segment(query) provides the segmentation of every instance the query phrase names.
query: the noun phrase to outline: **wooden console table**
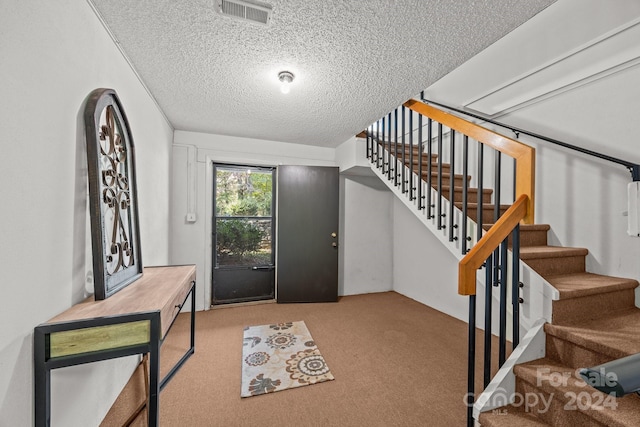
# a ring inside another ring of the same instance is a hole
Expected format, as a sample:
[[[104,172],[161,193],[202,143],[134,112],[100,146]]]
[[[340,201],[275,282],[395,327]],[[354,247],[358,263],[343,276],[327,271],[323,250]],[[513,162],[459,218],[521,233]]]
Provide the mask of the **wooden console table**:
[[[145,267],[141,278],[107,299],[96,301],[91,297],[34,329],[35,426],[50,426],[51,382],[50,374],[53,369],[138,354],[149,354],[149,393],[147,405],[149,426],[158,426],[159,410],[159,393],[182,365],[194,353],[195,329],[195,288],[196,268],[192,266]],[[190,347],[164,378],[160,379],[159,351],[164,339],[189,295],[191,295],[191,326]]]

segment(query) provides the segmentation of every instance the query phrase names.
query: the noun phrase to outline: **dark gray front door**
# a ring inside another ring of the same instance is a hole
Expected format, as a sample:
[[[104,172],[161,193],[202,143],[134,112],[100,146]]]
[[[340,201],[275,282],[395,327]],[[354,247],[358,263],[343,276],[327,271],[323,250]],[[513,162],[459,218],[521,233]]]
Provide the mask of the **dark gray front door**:
[[[214,214],[214,259],[212,303],[217,304],[273,299],[275,295],[275,276],[273,227],[274,223],[273,182],[273,169],[244,166],[214,165],[215,179]]]
[[[293,166],[279,166],[277,173],[278,188],[277,263],[277,302],[331,302],[338,300],[338,240],[339,196],[339,172],[337,167]]]

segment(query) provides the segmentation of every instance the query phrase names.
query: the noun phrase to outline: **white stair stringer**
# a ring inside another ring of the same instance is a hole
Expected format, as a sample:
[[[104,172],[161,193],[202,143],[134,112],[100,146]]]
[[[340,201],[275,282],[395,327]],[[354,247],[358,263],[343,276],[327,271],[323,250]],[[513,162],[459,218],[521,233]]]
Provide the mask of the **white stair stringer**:
[[[473,417],[476,421],[482,412],[493,410],[510,404],[521,403],[524,397],[516,395],[516,383],[513,369],[515,365],[524,363],[544,357],[546,352],[544,325],[548,320],[542,318],[535,321],[532,326],[522,339],[517,347],[511,354],[497,373],[482,393],[474,403],[473,413]]]
[[[550,322],[551,318],[552,300],[559,300],[559,292],[536,272],[524,263],[520,261],[520,281],[526,285],[519,292],[524,301],[520,306],[520,336],[524,336],[537,320],[542,318]],[[427,208],[419,210],[417,197],[413,200],[409,200],[409,194],[402,192],[401,186],[395,186],[392,180],[388,179],[387,174],[373,164],[370,164],[371,170],[425,226],[449,251],[459,262],[463,257],[461,250],[461,241],[466,237],[461,235],[461,227],[456,228],[454,233],[458,240],[449,241],[449,233],[447,228],[438,229],[436,216],[434,211],[433,218],[427,218]],[[423,181],[418,179],[418,175],[405,166],[405,173],[412,185],[422,185],[422,196],[426,195],[430,190],[432,203],[437,203],[438,193]],[[469,248],[476,244],[477,224],[467,217],[467,234],[473,238],[468,243]],[[483,270],[477,270],[477,295],[484,295],[485,278]],[[461,224],[463,212],[454,205],[454,219],[456,224]],[[442,212],[448,214],[450,201],[442,197]],[[493,299],[496,305],[500,294],[498,288],[494,288]],[[511,320],[507,320],[507,336],[511,336]],[[510,281],[512,262],[508,262],[508,276]],[[495,328],[492,332],[497,334],[498,321],[491,322]],[[511,304],[508,304],[508,316],[511,317]],[[478,321],[477,326],[483,330],[483,325]],[[511,257],[510,249],[507,256]],[[413,193],[417,194],[417,190]]]

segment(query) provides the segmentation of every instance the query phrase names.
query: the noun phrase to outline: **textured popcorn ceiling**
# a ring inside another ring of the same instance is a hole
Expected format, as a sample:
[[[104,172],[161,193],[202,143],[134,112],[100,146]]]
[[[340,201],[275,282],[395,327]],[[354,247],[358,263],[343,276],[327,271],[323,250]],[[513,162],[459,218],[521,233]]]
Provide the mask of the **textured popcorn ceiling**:
[[[215,0],[90,0],[93,4],[176,129],[333,147],[343,142],[404,101],[413,96],[553,2],[548,0],[272,0],[273,12],[270,25],[263,26],[222,16],[214,12]],[[277,72],[291,70],[296,76],[290,94],[280,93]]]

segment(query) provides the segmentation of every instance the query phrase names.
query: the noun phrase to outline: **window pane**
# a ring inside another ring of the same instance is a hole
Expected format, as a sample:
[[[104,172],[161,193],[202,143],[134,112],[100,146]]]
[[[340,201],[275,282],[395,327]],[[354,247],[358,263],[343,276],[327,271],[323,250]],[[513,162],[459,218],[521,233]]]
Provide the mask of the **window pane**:
[[[223,266],[247,266],[272,265],[272,250],[271,219],[250,219],[216,218],[216,267]]]
[[[272,172],[253,169],[225,168],[217,168],[216,179],[216,216],[271,216],[272,194]]]

